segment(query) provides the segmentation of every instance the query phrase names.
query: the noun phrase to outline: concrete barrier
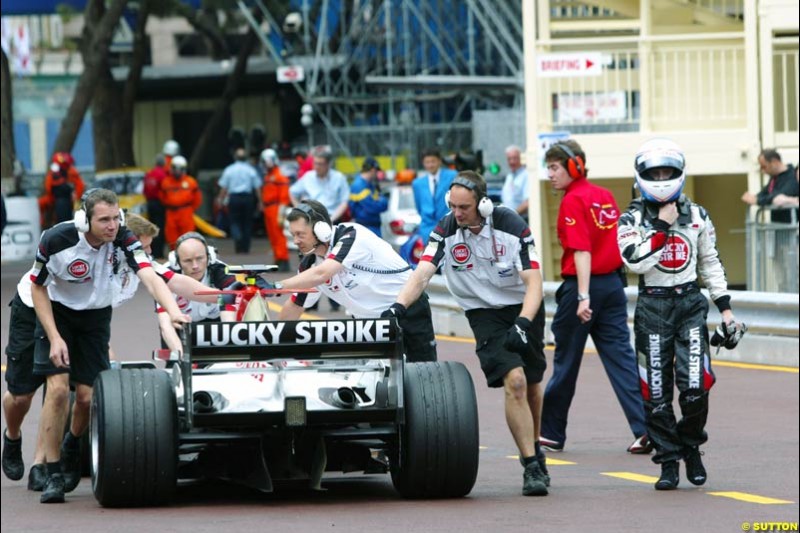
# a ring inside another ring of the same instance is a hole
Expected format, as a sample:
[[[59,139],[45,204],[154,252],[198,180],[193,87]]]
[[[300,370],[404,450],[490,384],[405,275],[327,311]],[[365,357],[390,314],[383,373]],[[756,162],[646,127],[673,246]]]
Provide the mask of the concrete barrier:
[[[749,331],[734,351],[722,349],[716,354],[716,348],[711,348],[714,359],[752,363],[796,367],[800,366],[800,350],[798,343],[800,324],[798,317],[800,298],[797,294],[770,293],[747,291],[731,291],[732,306],[737,320],[746,323]],[[437,334],[472,338],[472,332],[462,309],[456,303],[447,289],[442,276],[434,276],[427,290],[433,312],[434,327]],[[544,291],[547,322],[546,341],[550,344],[554,343],[550,326],[556,309],[555,294],[560,282],[544,282]],[[628,321],[632,332],[633,318],[638,292],[636,287],[627,287],[626,292],[628,299]],[[721,321],[721,316],[711,301],[707,291],[703,290],[710,303],[708,326],[711,332]],[[586,345],[593,348],[591,338]]]

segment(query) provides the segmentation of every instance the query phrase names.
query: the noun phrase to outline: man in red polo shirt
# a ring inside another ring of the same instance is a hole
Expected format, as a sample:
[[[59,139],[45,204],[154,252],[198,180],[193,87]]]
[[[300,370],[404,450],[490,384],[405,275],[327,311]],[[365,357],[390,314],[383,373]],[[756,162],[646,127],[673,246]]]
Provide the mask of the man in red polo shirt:
[[[586,156],[578,143],[570,139],[553,145],[546,153],[547,172],[554,189],[565,192],[558,212],[557,233],[562,247],[561,274],[564,280],[556,293],[557,307],[552,326],[556,344],[552,376],[545,390],[540,441],[543,448],[553,451],[562,451],[566,440],[567,417],[573,396],[587,337],[591,335],[607,374],[635,438],[628,451],[637,454],[648,454],[653,450],[646,433],[643,404],[640,394],[636,359],[630,343],[630,333],[627,323],[627,300],[624,290],[622,261],[616,241],[617,227],[620,212],[613,196],[608,190],[588,182],[585,164]]]

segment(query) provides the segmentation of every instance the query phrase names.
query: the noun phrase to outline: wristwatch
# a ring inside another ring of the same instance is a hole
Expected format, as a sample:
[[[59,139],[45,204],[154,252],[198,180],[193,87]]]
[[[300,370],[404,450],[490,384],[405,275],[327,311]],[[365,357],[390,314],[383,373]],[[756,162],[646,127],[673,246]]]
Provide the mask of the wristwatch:
[[[275,281],[277,282],[274,282],[273,288],[279,290],[283,289],[283,284],[279,281]]]
[[[582,293],[578,293],[577,299],[580,303],[580,301],[589,300],[590,298],[590,296],[587,292],[586,294]]]

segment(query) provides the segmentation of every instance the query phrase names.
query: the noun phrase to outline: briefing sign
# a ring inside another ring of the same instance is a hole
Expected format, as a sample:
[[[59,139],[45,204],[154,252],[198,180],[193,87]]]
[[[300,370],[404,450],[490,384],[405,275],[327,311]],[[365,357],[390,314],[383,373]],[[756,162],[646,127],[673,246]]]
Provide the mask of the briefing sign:
[[[594,53],[569,53],[541,54],[537,56],[537,71],[538,77],[573,77],[598,76],[602,74],[602,60],[601,53],[596,52]]]

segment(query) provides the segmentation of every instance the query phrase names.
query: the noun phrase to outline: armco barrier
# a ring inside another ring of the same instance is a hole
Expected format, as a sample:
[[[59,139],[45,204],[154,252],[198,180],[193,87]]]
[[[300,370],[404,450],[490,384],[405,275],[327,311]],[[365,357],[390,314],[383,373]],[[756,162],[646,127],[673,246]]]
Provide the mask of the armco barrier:
[[[798,344],[799,328],[798,310],[800,306],[800,297],[796,294],[772,293],[745,291],[731,291],[732,305],[737,321],[746,323],[749,331],[735,351],[730,351],[723,349],[716,353],[716,349],[712,348],[713,359],[795,367],[799,366],[800,357]],[[433,276],[427,290],[433,312],[434,326],[437,334],[472,338],[472,333],[463,311],[456,303],[447,289],[442,276]],[[556,308],[555,294],[560,282],[544,282],[544,289],[547,321],[546,338],[549,344],[553,341],[549,326]],[[631,328],[637,295],[637,287],[627,287],[626,292],[628,299],[628,321]],[[721,317],[715,306],[711,302],[707,326],[712,331],[720,323]],[[704,290],[704,294],[708,297],[708,292]]]

